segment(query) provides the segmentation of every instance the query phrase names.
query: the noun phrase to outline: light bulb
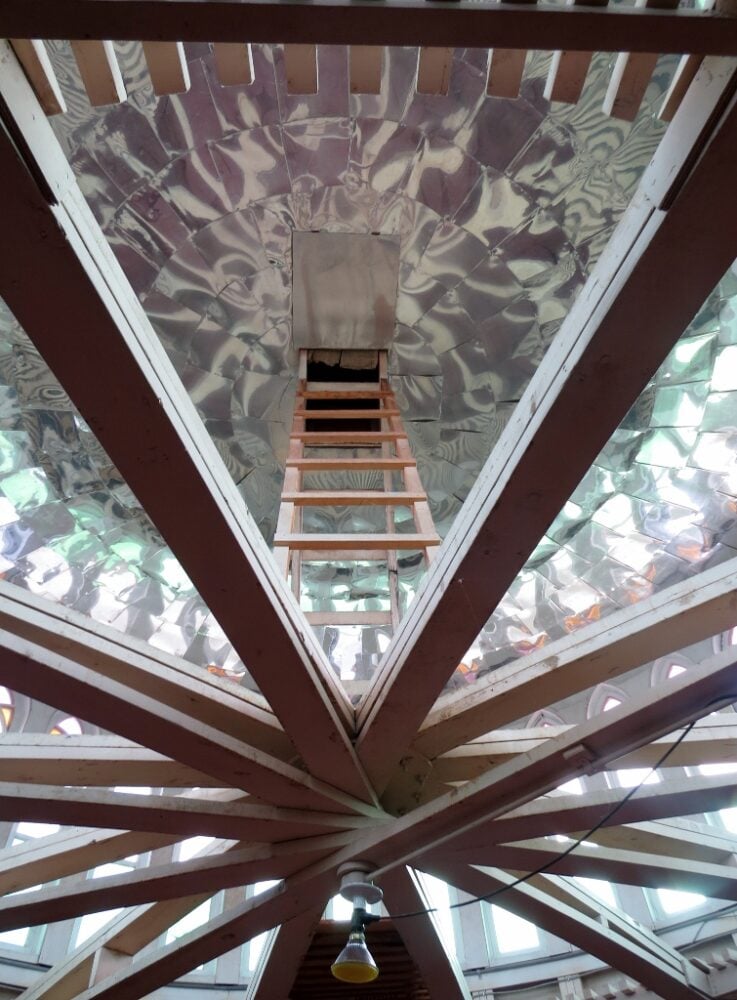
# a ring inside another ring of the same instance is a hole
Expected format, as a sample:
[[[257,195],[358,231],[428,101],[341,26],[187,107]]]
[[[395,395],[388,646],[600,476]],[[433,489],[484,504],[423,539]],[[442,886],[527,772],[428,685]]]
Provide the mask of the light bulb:
[[[334,977],[341,981],[351,983],[369,983],[378,977],[379,971],[373,958],[366,945],[363,931],[356,931],[352,930],[347,943],[331,967],[331,971]]]

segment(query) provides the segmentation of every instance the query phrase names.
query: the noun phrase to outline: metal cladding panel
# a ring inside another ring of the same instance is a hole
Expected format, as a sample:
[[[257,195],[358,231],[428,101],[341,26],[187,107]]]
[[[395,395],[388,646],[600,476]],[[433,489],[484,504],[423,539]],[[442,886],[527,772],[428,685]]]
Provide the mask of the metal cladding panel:
[[[387,349],[394,337],[400,242],[397,237],[383,235],[294,231],[292,245],[293,271],[292,306],[292,333],[295,347],[350,350]]]

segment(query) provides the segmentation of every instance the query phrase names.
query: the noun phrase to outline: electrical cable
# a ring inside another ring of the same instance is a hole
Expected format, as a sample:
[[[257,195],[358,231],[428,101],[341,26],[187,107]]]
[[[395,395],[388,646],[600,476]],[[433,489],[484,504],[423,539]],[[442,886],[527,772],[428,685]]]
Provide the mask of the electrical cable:
[[[651,767],[640,781],[627,792],[624,797],[612,806],[597,823],[552,859],[523,876],[487,894],[451,904],[441,909],[459,909],[475,903],[488,902],[500,896],[514,888],[549,870],[573,852],[600,829],[629,802],[655,772],[664,765],[669,758],[693,729],[699,717],[687,724],[674,742]],[[392,921],[421,916],[439,911],[441,907],[431,907],[426,909],[391,915]],[[733,703],[737,698],[737,694],[731,692],[709,702],[704,706],[705,714],[712,705],[720,703]]]

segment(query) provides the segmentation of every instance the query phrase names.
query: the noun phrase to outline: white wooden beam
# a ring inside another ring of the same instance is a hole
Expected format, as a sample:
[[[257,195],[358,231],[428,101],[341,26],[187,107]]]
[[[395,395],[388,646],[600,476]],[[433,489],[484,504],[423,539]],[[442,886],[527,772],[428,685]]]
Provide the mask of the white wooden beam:
[[[47,702],[131,739],[210,773],[225,785],[243,789],[278,805],[321,808],[343,812],[377,812],[373,808],[311,777],[296,767],[273,758],[203,723],[194,723],[191,717],[145,695],[128,685],[108,678],[20,638],[0,631],[0,680],[14,690]]]
[[[526,837],[585,832],[601,821],[610,810],[623,799],[625,792],[619,788],[588,792],[584,795],[554,795],[525,805],[492,822],[484,823],[455,841],[458,849],[488,843],[512,842]],[[606,824],[615,826],[713,811],[737,805],[737,790],[730,775],[667,779],[647,787],[621,806]]]
[[[383,788],[418,726],[522,566],[640,392],[737,254],[737,206],[728,179],[737,156],[737,108],[732,96],[725,111],[718,112],[732,85],[734,65],[707,60],[660,146],[616,232],[562,326],[471,491],[419,593],[394,636],[371,693],[359,713],[359,754],[376,786]],[[637,329],[644,312],[657,312],[658,322],[644,345]],[[735,212],[728,226],[723,216],[725,203]],[[700,246],[697,274],[690,247]],[[562,441],[566,442],[566,462],[560,462]],[[662,287],[674,290],[664,298]]]
[[[482,896],[504,889],[499,904],[556,936],[561,937],[640,983],[658,995],[674,1000],[703,1000],[704,995],[711,995],[707,977],[684,959],[676,961],[666,945],[659,954],[623,935],[612,927],[588,916],[532,886],[524,884],[512,888],[513,877],[496,868],[480,868],[433,859],[430,871],[474,896]]]
[[[280,879],[316,860],[348,842],[350,835],[343,834],[285,842],[278,845],[254,844],[237,848],[230,841],[220,847],[221,853],[167,864],[153,865],[116,875],[95,878],[69,885],[44,887],[35,892],[0,900],[0,929],[5,930],[74,918],[89,913],[200,894],[213,894],[223,889],[241,886],[265,879]]]
[[[315,930],[321,919],[327,901],[327,897],[321,904],[287,920],[270,932],[269,939],[261,953],[258,964],[248,985],[245,1000],[273,1000],[289,996],[298,970],[310,946]]]
[[[499,729],[477,740],[452,749],[434,760],[431,773],[438,782],[456,782],[470,780],[494,766],[529,750],[569,730],[571,726],[557,725],[524,729]],[[668,767],[697,767],[705,764],[732,763],[737,757],[737,713],[721,713],[717,716],[699,720],[690,733],[674,749],[668,760]],[[670,746],[674,745],[678,734],[670,734],[651,743],[638,748],[622,758],[607,765],[607,769],[652,767]]]
[[[49,836],[35,839],[8,848],[0,853],[0,893],[4,895],[88,870],[104,862],[113,861],[139,853],[143,853],[176,843],[181,837],[177,835],[102,829],[82,830],[71,828]]]
[[[731,560],[694,578],[684,581],[630,607],[619,610],[604,620],[554,642],[530,655],[502,666],[476,684],[474,690],[446,696],[425,720],[414,743],[415,750],[430,758],[526,715],[534,710],[611,679],[636,667],[727,629],[737,620],[737,565]]]
[[[734,651],[729,651],[692,670],[685,676],[605,714],[516,760],[407,816],[389,822],[383,827],[356,834],[351,844],[288,878],[284,884],[210,921],[205,928],[188,934],[187,938],[151,955],[137,957],[125,972],[108,978],[79,996],[83,1000],[136,1000],[253,936],[307,910],[336,887],[338,866],[357,857],[370,857],[378,867],[377,881],[384,872],[419,856],[445,850],[476,827],[538,797],[583,770],[596,767],[690,719],[709,713],[715,699],[731,691],[735,670]]]
[[[411,958],[419,970],[431,1000],[471,1000],[471,994],[460,966],[454,955],[449,952],[440,935],[435,914],[419,912],[432,908],[417,872],[405,866],[399,866],[382,876],[381,885],[384,892],[384,902],[390,914],[419,913],[415,917],[399,919],[395,925]]]
[[[227,680],[219,678],[184,660],[159,651],[149,644],[91,619],[84,615],[0,580],[0,628],[70,658],[104,676],[124,683],[144,694],[282,760],[292,760],[297,752],[263,697]]]
[[[0,88],[15,130],[24,138],[24,159],[5,133],[0,142],[0,167],[4,179],[0,209],[7,229],[23,232],[25,238],[5,247],[0,258],[0,293],[64,386],[183,565],[297,747],[313,775],[370,802],[374,795],[359,765],[348,733],[353,721],[352,708],[294,598],[276,571],[270,554],[193,405],[79,191],[76,181],[49,124],[38,116],[36,100],[8,45],[0,49]],[[50,332],[62,312],[75,336],[62,345]],[[39,281],[46,294],[38,296]]]
[[[29,734],[6,734],[0,735],[0,782],[54,785],[162,787],[166,788],[221,787],[217,779],[134,743],[114,736],[49,736]]]
[[[99,826],[120,829],[177,835],[178,839],[195,835],[261,841],[280,840],[333,830],[373,827],[373,823],[362,818],[335,813],[321,813],[311,810],[284,810],[271,806],[247,801],[237,792],[222,792],[217,796],[152,796],[90,788],[59,788],[55,786],[0,784],[0,818],[4,820],[38,822],[95,827]]]
[[[0,12],[0,36],[66,38],[70,36],[135,40],[146,38],[174,41],[233,42],[248,38],[252,43],[367,44],[375,45],[527,48],[537,50],[700,52],[716,54],[737,54],[737,38],[730,18],[686,9],[675,11],[623,8],[592,10],[587,7],[536,7],[482,0],[463,0],[440,8],[427,6],[420,0],[398,0],[392,3],[372,3],[369,11],[349,0],[328,0],[322,3],[254,0],[242,5],[223,0],[194,3],[190,0],[95,0],[36,0],[30,8],[27,0],[4,0]]]
[[[490,846],[485,851],[459,852],[458,859],[471,863],[484,864],[488,858],[489,863],[516,870],[531,871],[545,864],[551,864],[550,871],[556,874],[597,878],[617,883],[694,892],[723,899],[737,900],[737,869],[724,865],[598,846],[590,847],[583,845],[564,857],[559,856],[564,845],[556,845],[545,839],[504,846]]]

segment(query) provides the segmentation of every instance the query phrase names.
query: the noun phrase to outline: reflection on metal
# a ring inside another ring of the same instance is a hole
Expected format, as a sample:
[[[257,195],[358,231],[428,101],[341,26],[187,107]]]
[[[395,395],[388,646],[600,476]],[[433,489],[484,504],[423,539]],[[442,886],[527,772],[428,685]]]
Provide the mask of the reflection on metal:
[[[343,583],[362,565],[369,564],[372,573],[385,576],[386,581],[370,606],[305,608],[308,621],[316,627],[327,627],[337,637],[349,638],[365,629],[383,628],[388,637],[400,620],[399,555],[415,552],[427,568],[440,539],[435,529],[427,500],[387,376],[385,351],[379,353],[379,380],[373,383],[332,383],[307,381],[307,350],[300,351],[300,376],[275,540],[275,558],[283,573],[290,578],[295,595],[303,604],[303,573],[314,572],[314,564],[341,564]],[[316,457],[304,454],[308,446],[331,472],[350,471],[359,461],[362,468],[381,474],[384,489],[352,490],[309,488],[309,474]],[[347,510],[348,530],[339,534],[322,531],[308,515],[321,509]],[[334,663],[344,680],[354,679],[356,666]],[[377,529],[374,511],[382,512],[383,530]],[[400,477],[401,489],[394,489],[394,475]],[[410,512],[408,517],[397,516],[402,507]]]
[[[321,232],[294,232],[292,244],[293,262],[293,339],[296,347],[359,350],[388,347],[394,335],[400,243],[394,236]]]

